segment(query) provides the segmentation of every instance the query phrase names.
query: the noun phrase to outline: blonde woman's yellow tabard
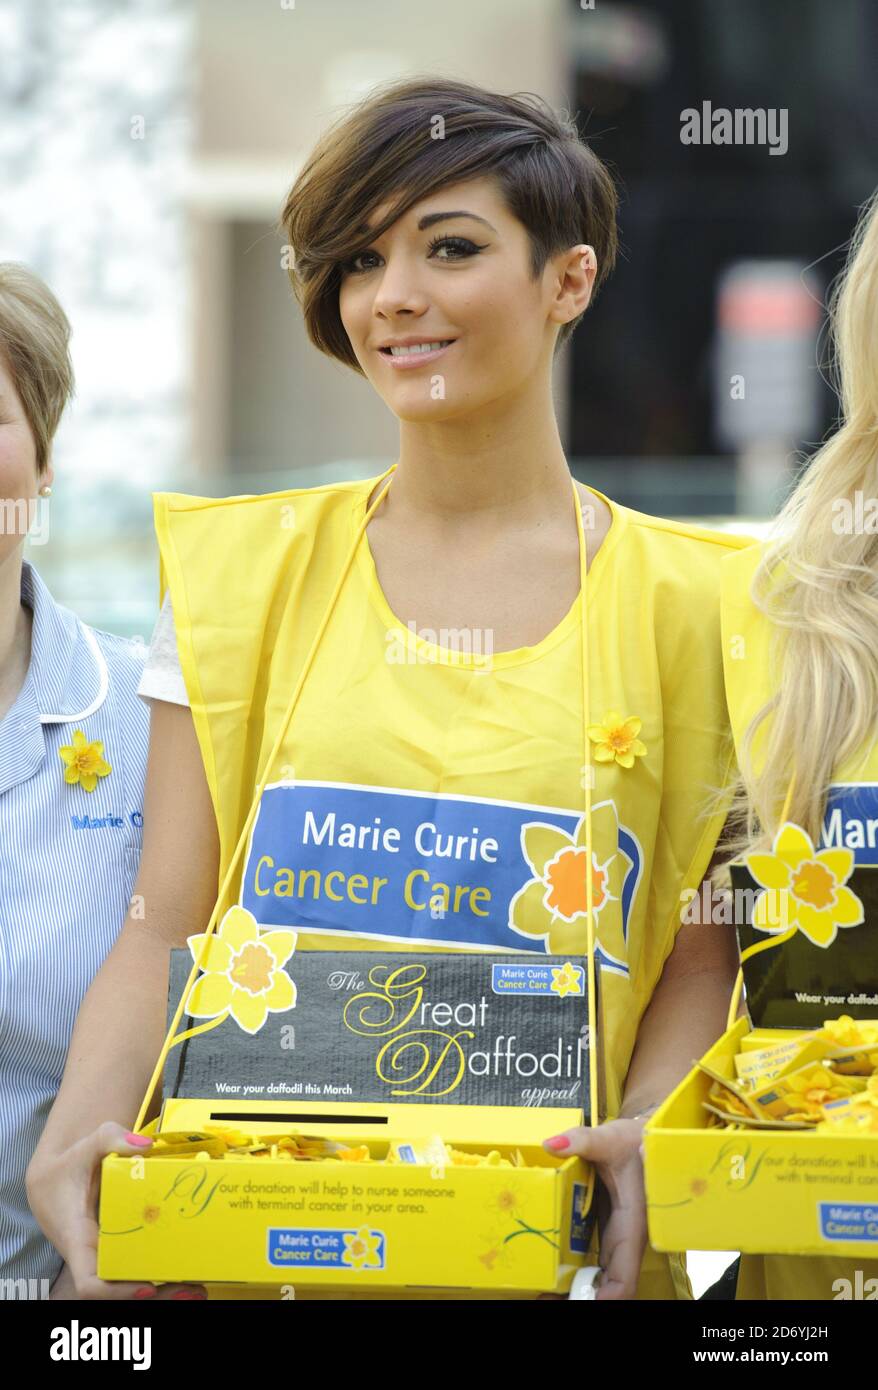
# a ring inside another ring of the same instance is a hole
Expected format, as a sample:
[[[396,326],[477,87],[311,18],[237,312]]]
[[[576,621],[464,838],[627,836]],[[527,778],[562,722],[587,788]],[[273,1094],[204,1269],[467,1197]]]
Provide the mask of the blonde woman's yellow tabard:
[[[762,550],[758,545],[726,559],[722,567],[722,632],[729,714],[738,754],[750,721],[778,688],[777,649],[772,640],[772,626],[750,598],[750,590]],[[857,1288],[856,1269],[863,1271],[863,1279],[878,1278],[878,1260],[846,1259],[831,1257],[764,1255],[742,1255],[738,1287],[738,1299],[784,1299],[810,1301],[830,1301],[838,1296],[837,1280],[848,1280],[852,1288]],[[862,755],[837,768],[833,781],[834,787],[849,787],[853,795],[872,794],[878,808],[878,741]],[[753,756],[756,769],[761,763],[765,724],[754,742]],[[802,730],[802,737],[820,738],[819,730]]]
[[[393,468],[372,479],[225,500],[156,493],[155,519],[161,559],[161,593],[171,589],[180,659],[219,829],[221,858],[216,920],[239,899],[265,923],[296,925],[299,950],[379,949],[586,952],[593,923],[592,967],[599,973],[607,1114],[617,1114],[639,1026],[679,927],[681,892],[699,887],[721,830],[722,814],[702,815],[705,796],[729,780],[730,754],[719,636],[719,561],[748,540],[656,519],[607,501],[613,522],[586,574],[582,513],[573,488],[580,543],[581,593],[557,626],[534,646],[492,653],[487,638],[412,631],[388,608],[364,530],[392,478]],[[374,863],[351,888],[339,856],[332,885],[296,870],[327,861],[327,846],[343,825]],[[647,1250],[637,1293],[644,1298],[692,1297],[682,1261]],[[599,726],[639,719],[638,755],[618,760]],[[587,848],[591,838],[593,874],[552,876],[561,861]],[[413,848],[410,836],[381,838],[396,825],[414,826],[429,828]],[[280,815],[295,815],[299,836],[271,836]],[[291,845],[286,865],[266,846]]]

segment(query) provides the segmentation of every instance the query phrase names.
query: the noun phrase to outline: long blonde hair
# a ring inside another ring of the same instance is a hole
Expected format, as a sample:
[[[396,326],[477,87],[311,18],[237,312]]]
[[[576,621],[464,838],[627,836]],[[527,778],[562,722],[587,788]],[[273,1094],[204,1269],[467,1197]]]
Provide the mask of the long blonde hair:
[[[816,842],[821,828],[827,791],[835,769],[850,758],[867,753],[878,736],[878,534],[846,520],[864,511],[878,513],[878,302],[878,190],[862,209],[844,270],[831,293],[832,370],[841,405],[841,426],[815,456],[778,516],[775,538],[767,544],[750,592],[755,605],[773,622],[778,690],[753,718],[745,734],[732,817],[738,838],[728,847],[733,851],[767,848],[776,830],[789,784],[794,781],[788,818],[803,826]],[[758,772],[752,761],[753,738],[763,725]]]

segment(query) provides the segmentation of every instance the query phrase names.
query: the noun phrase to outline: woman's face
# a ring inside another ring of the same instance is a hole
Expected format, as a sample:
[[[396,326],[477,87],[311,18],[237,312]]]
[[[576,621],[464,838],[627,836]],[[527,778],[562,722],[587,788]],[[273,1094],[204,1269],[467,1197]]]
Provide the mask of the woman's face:
[[[0,354],[0,564],[4,563],[17,547],[21,547],[33,517],[39,483],[51,481],[51,468],[47,469],[42,479],[38,478],[34,440],[13,380]]]
[[[466,414],[520,393],[542,368],[549,377],[557,327],[580,312],[586,305],[558,295],[567,258],[581,278],[580,259],[573,252],[549,259],[540,277],[531,279],[529,236],[523,224],[509,211],[496,180],[486,177],[448,185],[415,204],[365,251],[343,266],[339,302],[341,320],[366,377],[396,416],[407,421],[436,421]],[[389,206],[384,203],[368,220],[376,227]],[[419,352],[400,350],[430,344]]]

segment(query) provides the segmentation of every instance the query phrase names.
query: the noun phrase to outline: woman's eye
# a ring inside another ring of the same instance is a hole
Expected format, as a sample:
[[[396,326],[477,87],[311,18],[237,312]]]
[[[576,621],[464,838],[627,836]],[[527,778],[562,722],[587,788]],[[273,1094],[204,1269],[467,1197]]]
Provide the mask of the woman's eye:
[[[342,273],[361,273],[365,270],[373,268],[370,264],[365,266],[358,264],[369,257],[376,257],[377,253],[370,251],[365,251],[343,263],[341,267]]]
[[[439,237],[429,243],[429,253],[436,252],[436,259],[443,260],[454,260],[466,258],[479,253],[485,247],[475,243],[468,239],[459,237]],[[438,254],[443,251],[448,251],[446,255]]]
[[[462,260],[474,256],[484,249],[486,244],[479,245],[466,238],[443,236],[433,239],[428,246],[428,254],[435,259],[442,261]],[[372,270],[381,259],[379,253],[367,249],[341,264],[341,274],[361,274]]]

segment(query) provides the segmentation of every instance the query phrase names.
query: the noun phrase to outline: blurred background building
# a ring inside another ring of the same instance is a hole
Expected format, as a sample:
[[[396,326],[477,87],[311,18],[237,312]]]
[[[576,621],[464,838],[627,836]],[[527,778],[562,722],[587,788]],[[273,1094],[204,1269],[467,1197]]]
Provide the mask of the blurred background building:
[[[836,403],[823,374],[823,300],[862,202],[878,181],[876,87],[868,67],[878,39],[878,11],[866,0],[773,0],[643,0],[446,0],[440,8],[398,0],[58,0],[0,0],[0,258],[24,260],[48,280],[72,317],[78,394],[58,437],[48,543],[30,550],[59,597],[99,626],[149,636],[157,598],[149,492],[166,489],[214,494],[258,491],[380,471],[395,457],[396,423],[365,382],[310,348],[282,264],[277,212],[301,160],[327,124],[379,80],[422,72],[461,76],[505,91],[532,90],[570,109],[620,182],[622,254],[615,273],[557,366],[562,432],[574,473],[628,505],[665,514],[750,526],[775,510],[796,460],[807,457],[832,423]],[[787,113],[786,149],[744,138],[732,144],[682,142],[682,112],[710,107]]]
[[[868,0],[641,0],[445,0],[438,5],[389,0],[0,0],[0,259],[24,260],[50,283],[71,317],[78,393],[59,433],[47,540],[28,549],[58,598],[97,626],[148,639],[157,609],[157,570],[149,493],[161,489],[217,495],[268,490],[378,473],[396,457],[396,423],[365,382],[309,347],[288,283],[275,219],[299,164],[326,124],[377,81],[422,73],[457,76],[508,92],[528,89],[570,109],[620,181],[622,254],[616,272],[558,364],[557,395],[563,435],[574,473],[620,501],[646,511],[753,530],[765,525],[799,465],[832,426],[836,401],[825,380],[824,299],[861,205],[878,182],[878,90],[872,69],[878,46],[878,9]],[[745,110],[785,120],[787,140],[687,143],[681,138],[687,110],[711,131],[710,110]],[[729,1260],[718,1254],[692,1266],[702,1288]]]

